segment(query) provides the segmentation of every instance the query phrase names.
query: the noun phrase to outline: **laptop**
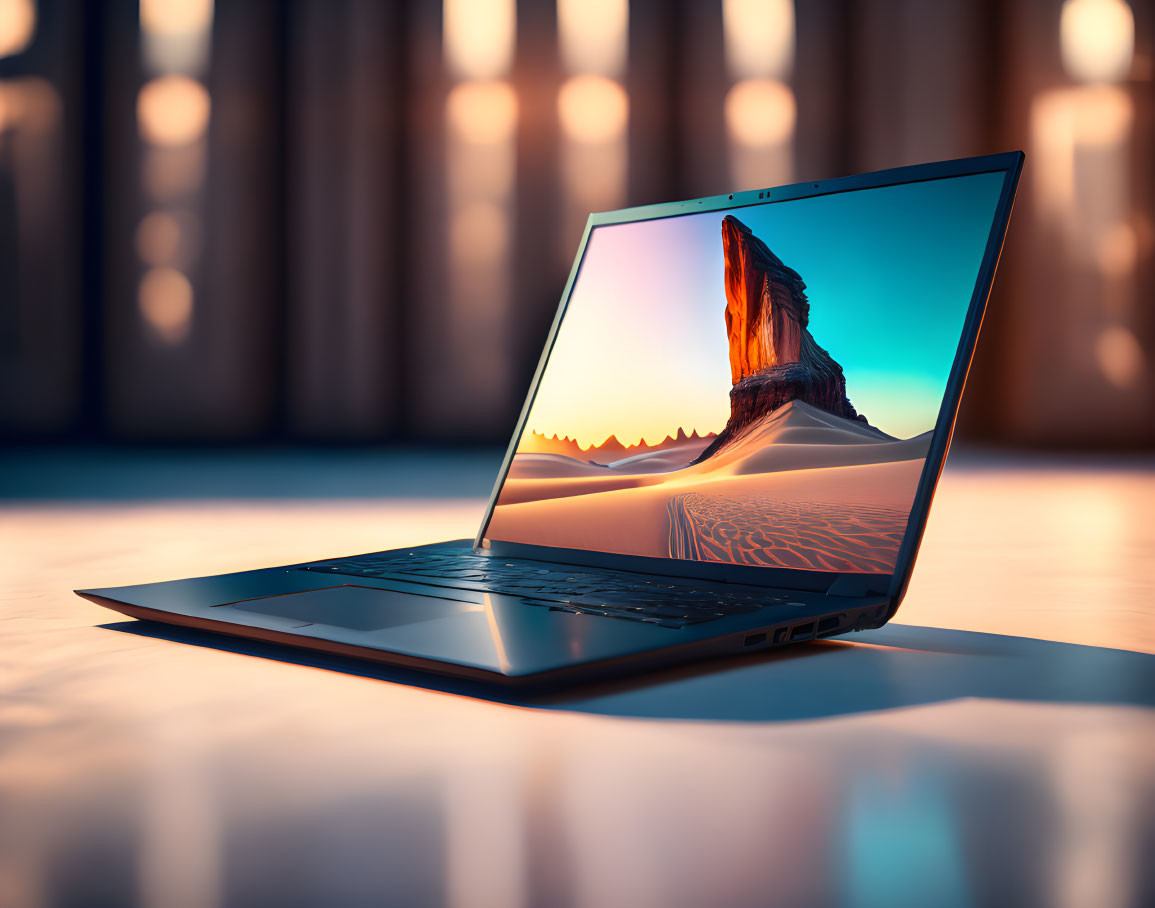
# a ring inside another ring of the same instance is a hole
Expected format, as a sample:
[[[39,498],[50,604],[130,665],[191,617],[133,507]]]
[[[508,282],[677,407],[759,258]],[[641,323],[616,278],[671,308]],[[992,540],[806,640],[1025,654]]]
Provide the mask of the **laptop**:
[[[880,627],[894,615],[907,587],[944,459],[1001,249],[1024,156],[1014,152],[591,215],[542,356],[476,537],[209,577],[76,591],[87,599],[130,616],[505,685],[567,683],[707,657],[746,653]]]

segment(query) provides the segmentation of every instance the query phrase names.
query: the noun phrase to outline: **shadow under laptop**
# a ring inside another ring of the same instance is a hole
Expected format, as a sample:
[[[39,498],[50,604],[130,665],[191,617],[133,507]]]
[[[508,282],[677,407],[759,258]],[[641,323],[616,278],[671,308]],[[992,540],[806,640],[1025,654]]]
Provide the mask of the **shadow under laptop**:
[[[1155,707],[1155,655],[1024,638],[892,624],[847,638],[800,645],[781,650],[710,660],[639,675],[560,688],[512,692],[502,688],[279,645],[146,621],[126,621],[101,625],[107,629],[375,679],[518,706],[634,718],[752,722],[800,721],[972,698]]]

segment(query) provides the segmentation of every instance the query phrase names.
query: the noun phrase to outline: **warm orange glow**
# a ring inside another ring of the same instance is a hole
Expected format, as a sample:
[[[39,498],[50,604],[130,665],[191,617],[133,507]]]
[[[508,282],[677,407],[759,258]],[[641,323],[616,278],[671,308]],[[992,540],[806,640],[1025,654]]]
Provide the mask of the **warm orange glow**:
[[[1096,85],[1055,89],[1039,94],[1032,102],[1030,112],[1032,150],[1035,155],[1032,171],[1038,190],[1039,208],[1045,213],[1068,219],[1075,219],[1076,163],[1077,150],[1081,148],[1124,153],[1131,132],[1134,115],[1132,100],[1124,89],[1116,86]]]
[[[730,151],[730,188],[739,191],[786,184],[792,181],[794,171],[793,148],[792,143],[786,142],[761,148],[733,142]]]
[[[467,204],[453,214],[450,231],[451,250],[454,260],[469,263],[500,261],[505,255],[509,244],[509,228],[507,216],[500,206],[491,202],[478,201]]]
[[[1096,341],[1095,350],[1096,357],[1101,373],[1114,385],[1120,389],[1126,389],[1135,385],[1143,374],[1145,367],[1145,359],[1143,351],[1135,335],[1126,327],[1115,325],[1103,330]]]
[[[23,110],[23,98],[19,86],[9,83],[0,82],[0,133],[17,126],[20,121]]]
[[[205,150],[203,142],[187,146],[167,148],[154,147],[146,149],[142,164],[142,175],[144,188],[154,202],[169,202],[194,193],[203,185],[205,173]]]
[[[1060,48],[1064,67],[1073,78],[1085,82],[1115,82],[1126,78],[1130,71],[1134,50],[1134,18],[1130,6],[1123,0],[1066,0],[1062,7],[1060,23]]]
[[[1133,226],[1126,222],[1119,222],[1101,238],[1097,252],[1099,268],[1105,276],[1118,278],[1125,277],[1134,272],[1139,256],[1139,241],[1137,233]]]
[[[629,0],[558,0],[558,36],[564,66],[572,75],[561,86],[558,97],[558,113],[562,139],[560,165],[564,196],[562,241],[563,255],[569,255],[590,212],[620,208],[625,201],[628,151],[629,96],[619,80],[625,71],[628,55]]]
[[[140,0],[140,16],[143,58],[148,71],[159,73],[201,74],[207,68],[211,42],[211,29],[214,10],[214,0]]]
[[[190,144],[201,137],[207,129],[210,112],[210,99],[207,90],[197,80],[181,75],[168,75],[155,78],[143,86],[138,97],[137,108],[138,128],[143,139],[155,145],[166,146],[178,146]]]
[[[36,7],[33,0],[0,0],[0,58],[20,53],[28,47],[34,35],[36,27]]]
[[[457,136],[467,142],[480,145],[502,142],[512,138],[517,122],[517,100],[512,88],[508,83],[497,81],[481,82],[463,82],[453,87],[448,95],[446,108],[448,124]]]
[[[186,276],[172,267],[151,268],[142,278],[139,289],[138,303],[141,314],[150,327],[163,342],[170,344],[178,344],[186,338],[189,330],[193,308],[193,295],[191,285]]]
[[[53,130],[58,122],[60,110],[60,97],[50,83],[39,77],[26,77],[7,81],[0,80],[0,133],[10,129],[19,129],[27,134],[44,134]]]
[[[167,35],[185,35],[206,30],[212,22],[214,4],[212,0],[140,0],[140,21],[142,29],[156,34]]]
[[[624,72],[627,59],[628,27],[628,0],[558,0],[557,7],[559,41],[562,59],[567,70],[574,74],[589,73],[617,78]]]
[[[180,222],[172,214],[165,212],[152,212],[141,221],[136,232],[136,248],[141,259],[147,264],[157,266],[173,264],[177,259],[183,245],[187,245]]]
[[[762,78],[783,79],[789,74],[793,61],[795,38],[794,6],[792,0],[723,0],[723,23],[726,59],[732,75],[739,79]]]
[[[454,330],[447,336],[448,349],[464,382],[471,386],[471,411],[454,417],[456,426],[464,419],[476,418],[479,426],[508,391],[511,378],[507,323],[511,295],[509,254],[518,116],[517,98],[509,83],[499,80],[462,81],[452,87],[445,102],[447,132],[445,181],[448,221],[445,233],[449,251],[448,274],[448,302]]]
[[[1097,86],[1073,91],[1070,96],[1074,101],[1070,111],[1072,132],[1078,145],[1101,148],[1115,147],[1124,143],[1130,135],[1133,119],[1133,103],[1124,89],[1110,86]]]
[[[606,77],[587,74],[570,78],[561,87],[558,100],[559,115],[562,129],[566,137],[578,142],[596,144],[612,141],[625,133],[629,112],[629,99],[621,85]]]
[[[628,167],[627,143],[624,134],[613,141],[594,144],[578,142],[566,143],[561,150],[561,170],[567,198],[567,207],[562,235],[563,255],[570,256],[581,235],[590,212],[612,210],[622,207],[625,198]]]
[[[744,80],[732,86],[725,99],[725,119],[730,136],[737,144],[749,147],[764,148],[785,144],[792,137],[795,125],[796,109],[793,92],[786,85],[779,81],[757,78]]]
[[[455,75],[468,79],[495,79],[507,74],[512,64],[516,26],[516,0],[443,0],[443,41],[446,64]]]

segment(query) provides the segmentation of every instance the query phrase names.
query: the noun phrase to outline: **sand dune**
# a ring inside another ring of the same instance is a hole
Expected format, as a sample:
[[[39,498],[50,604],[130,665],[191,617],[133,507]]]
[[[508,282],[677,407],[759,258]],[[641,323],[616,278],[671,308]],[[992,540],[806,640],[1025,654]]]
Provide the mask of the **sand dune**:
[[[799,401],[793,401],[773,413],[702,463],[689,469],[692,473],[736,475],[903,461],[926,456],[931,433],[925,433],[912,439],[898,440],[869,425],[837,416]]]
[[[736,475],[896,462],[925,458],[932,433],[926,433],[915,438],[889,443],[866,445],[839,444],[835,445],[784,444],[762,449],[731,463],[725,472]]]
[[[610,468],[620,472],[641,473],[652,473],[667,472],[687,467],[712,442],[712,438],[696,439],[675,444],[663,449],[653,451],[618,460],[609,464]]]
[[[700,466],[716,470],[750,454],[777,445],[835,446],[842,445],[867,445],[893,443],[896,439],[865,423],[840,417],[799,401],[791,401],[747,429]]]
[[[574,548],[758,565],[863,572],[892,571],[932,433],[900,441],[864,423],[839,417],[795,400],[771,414],[700,465],[682,467],[708,443],[695,440],[665,450],[629,457],[604,467],[550,454],[516,454],[489,529],[494,538]]]
[[[536,544],[661,557],[684,557],[758,565],[869,572],[892,571],[923,460],[907,461],[716,477],[667,474],[657,484],[571,497],[513,503],[503,494],[488,531],[494,539],[531,540]],[[688,515],[699,544],[696,552],[678,551],[681,520],[672,520],[671,513]]]
[[[590,477],[566,477],[508,480],[503,488],[500,500],[503,505],[551,499],[558,499],[634,488],[661,483],[661,476],[631,475],[619,475],[602,470],[605,475]]]
[[[564,455],[541,453],[518,453],[514,456],[508,475],[510,479],[521,479],[595,477],[604,477],[610,475],[606,466],[583,462]]]
[[[810,440],[836,444],[840,439],[854,437],[869,441],[893,441],[897,439],[864,422],[844,418],[801,401],[789,402],[766,417],[753,431],[765,443],[784,441],[799,442]]]

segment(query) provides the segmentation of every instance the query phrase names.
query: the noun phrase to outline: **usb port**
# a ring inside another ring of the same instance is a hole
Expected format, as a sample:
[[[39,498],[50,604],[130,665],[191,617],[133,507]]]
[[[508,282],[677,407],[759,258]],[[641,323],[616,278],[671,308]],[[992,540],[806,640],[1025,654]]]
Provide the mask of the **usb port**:
[[[814,627],[814,622],[800,625],[793,627],[790,633],[790,640],[794,641],[808,638],[813,635]]]
[[[818,634],[838,628],[840,621],[840,616],[831,616],[821,620],[818,624],[817,630]]]

